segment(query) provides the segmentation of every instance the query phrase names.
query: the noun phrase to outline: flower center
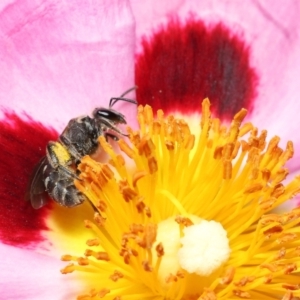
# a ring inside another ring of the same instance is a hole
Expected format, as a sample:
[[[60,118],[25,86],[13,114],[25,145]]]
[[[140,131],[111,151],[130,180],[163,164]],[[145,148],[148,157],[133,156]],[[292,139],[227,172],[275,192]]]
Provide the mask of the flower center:
[[[111,299],[204,300],[249,298],[256,299],[289,299],[300,296],[297,276],[297,264],[300,246],[299,234],[300,210],[296,209],[284,215],[269,213],[273,209],[299,192],[300,177],[296,177],[285,186],[283,182],[289,172],[283,165],[293,154],[292,142],[288,143],[285,151],[278,146],[279,138],[275,137],[267,144],[265,131],[260,132],[250,123],[240,126],[247,112],[243,110],[236,114],[230,126],[221,125],[220,120],[211,118],[208,98],[202,103],[202,116],[199,130],[193,134],[185,121],[171,116],[165,118],[161,110],[154,119],[151,107],[139,107],[138,118],[140,129],[136,132],[128,128],[131,144],[127,144],[123,139],[118,142],[122,154],[116,153],[103,137],[98,138],[102,148],[111,158],[108,164],[98,163],[89,157],[84,157],[79,167],[81,180],[76,180],[75,185],[92,203],[96,210],[93,221],[87,219],[85,226],[94,232],[95,238],[86,242],[88,248],[83,257],[65,255],[62,260],[75,262],[63,269],[63,274],[78,270],[90,274],[86,277],[89,290],[81,299]]]
[[[157,229],[156,245],[160,244],[164,244],[164,255],[159,267],[158,275],[162,285],[166,285],[166,278],[171,274],[176,274],[179,270],[184,270],[191,274],[194,273],[201,276],[209,276],[228,260],[230,252],[229,243],[226,231],[219,222],[202,220],[198,216],[191,215],[186,218],[177,217],[168,219],[160,222]],[[182,226],[183,220],[190,222],[186,228]]]

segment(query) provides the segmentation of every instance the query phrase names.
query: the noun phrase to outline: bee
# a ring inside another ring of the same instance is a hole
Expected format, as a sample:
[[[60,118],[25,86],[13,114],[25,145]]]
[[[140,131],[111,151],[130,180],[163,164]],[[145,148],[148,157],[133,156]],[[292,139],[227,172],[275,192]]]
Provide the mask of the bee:
[[[101,135],[118,141],[118,135],[127,136],[116,127],[120,124],[126,124],[125,116],[112,108],[117,101],[123,101],[138,104],[135,100],[124,98],[125,95],[137,87],[133,87],[124,93],[119,97],[110,98],[108,109],[102,107],[94,109],[92,116],[84,116],[71,119],[68,124],[59,137],[57,141],[49,141],[46,148],[46,154],[35,167],[28,185],[25,197],[30,201],[33,208],[38,209],[42,207],[47,203],[49,196],[59,204],[70,208],[81,204],[88,198],[77,189],[74,184],[74,180],[78,178],[79,172],[77,169],[78,164],[83,156],[92,154],[98,149],[99,145],[98,139]]]

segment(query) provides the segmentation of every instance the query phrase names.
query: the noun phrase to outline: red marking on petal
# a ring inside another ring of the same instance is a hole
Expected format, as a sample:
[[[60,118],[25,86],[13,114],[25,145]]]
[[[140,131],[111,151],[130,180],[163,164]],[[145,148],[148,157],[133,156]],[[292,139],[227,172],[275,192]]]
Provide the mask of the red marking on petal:
[[[0,170],[1,176],[0,195],[1,199],[0,204],[0,238],[3,243],[18,246],[32,246],[36,243],[43,241],[42,230],[47,229],[45,222],[45,218],[48,214],[49,208],[46,207],[35,211],[31,206],[30,202],[26,201],[24,197],[29,178],[35,165],[45,154],[46,145],[48,141],[57,139],[57,134],[53,129],[44,127],[43,125],[28,118],[26,122],[13,113],[5,113],[5,120],[0,121],[0,143],[1,147]]]
[[[150,104],[156,109],[161,108],[168,112],[177,111],[188,114],[199,110],[200,102],[208,96],[212,104],[212,109],[218,116],[229,120],[240,108],[246,108],[251,111],[258,81],[255,71],[250,65],[250,49],[241,38],[234,34],[222,24],[208,27],[201,21],[197,21],[192,18],[184,26],[177,20],[170,21],[166,28],[162,28],[149,39],[142,39],[142,53],[137,56],[136,63],[136,69],[137,99],[140,104]]]

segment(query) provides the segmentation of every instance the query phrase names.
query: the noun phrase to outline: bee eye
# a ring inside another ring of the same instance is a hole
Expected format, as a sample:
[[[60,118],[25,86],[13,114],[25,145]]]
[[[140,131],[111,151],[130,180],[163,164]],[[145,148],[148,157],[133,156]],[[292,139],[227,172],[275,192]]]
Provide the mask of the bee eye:
[[[122,124],[126,124],[125,117],[120,113],[112,109],[102,108],[96,108],[93,113],[93,116],[96,120],[97,118],[101,119],[105,119],[113,122]]]
[[[96,118],[100,117],[104,118],[108,118],[108,119],[110,118],[112,114],[108,109],[102,108],[96,108],[93,112],[93,117]]]

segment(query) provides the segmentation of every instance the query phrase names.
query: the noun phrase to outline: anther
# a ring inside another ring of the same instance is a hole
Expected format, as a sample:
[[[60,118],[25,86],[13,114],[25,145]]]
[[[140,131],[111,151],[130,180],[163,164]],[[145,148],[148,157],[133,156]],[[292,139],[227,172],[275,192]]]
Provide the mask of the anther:
[[[281,216],[280,216],[276,214],[267,214],[262,216],[260,221],[263,226],[267,225],[271,223],[281,223]]]
[[[228,267],[225,272],[224,278],[223,276],[220,280],[221,285],[222,284],[226,284],[227,285],[231,283],[234,277],[235,273],[235,268],[233,267]]]
[[[244,194],[249,194],[254,193],[261,190],[263,187],[264,186],[260,183],[254,183],[249,186],[245,187],[244,192]]]
[[[240,298],[249,299],[251,298],[250,294],[248,292],[240,290],[233,290],[233,293]]]
[[[264,277],[264,281],[263,282],[267,284],[271,283],[273,279],[273,275],[271,274],[269,274]]]
[[[299,284],[290,284],[284,283],[286,284],[282,284],[282,287],[288,290],[299,290]]]
[[[77,259],[73,256],[69,255],[63,255],[61,258],[62,261],[73,261]]]
[[[144,270],[147,272],[152,272],[153,270],[154,269],[150,266],[149,261],[143,261],[142,265],[143,265]]]
[[[291,241],[297,238],[297,234],[293,233],[286,233],[282,235],[277,239],[277,243],[280,244],[286,243]]]
[[[223,159],[228,160],[230,160],[233,152],[234,147],[234,143],[231,142],[224,145],[222,153]]]
[[[268,229],[263,231],[263,234],[267,236],[269,239],[273,234],[277,234],[282,232],[283,231],[283,227],[282,226],[278,224],[279,225],[273,225],[273,226],[268,228]]]
[[[159,243],[156,247],[155,250],[156,248],[157,257],[162,257],[164,254],[164,248],[162,244],[163,243]]]
[[[224,146],[217,146],[214,151],[214,156],[213,154],[214,159],[220,159],[222,157],[223,147]]]
[[[77,260],[78,265],[83,266],[89,265],[89,260],[87,258],[79,257]]]
[[[283,194],[284,194],[285,190],[285,186],[284,188],[283,184],[279,183],[273,188],[273,191],[271,192],[271,196],[277,198]]]
[[[112,281],[116,282],[120,279],[124,277],[124,276],[120,271],[116,270],[115,270],[113,274],[109,277]]]
[[[90,221],[89,220],[85,220],[84,223],[85,227],[89,229],[92,228],[93,223]]]
[[[95,212],[94,215],[94,220],[99,226],[103,227],[105,224],[106,218],[102,217],[98,212]]]
[[[90,249],[87,249],[85,252],[85,256],[88,256],[86,257],[92,256],[98,260],[107,261],[111,260],[110,259],[108,253],[101,251],[97,252]]]
[[[155,174],[153,173],[157,172],[158,168],[157,160],[153,157],[150,157],[148,160],[148,166],[150,174]]]
[[[99,246],[100,244],[100,242],[98,238],[93,238],[95,239],[90,239],[86,241],[86,244],[89,246]]]
[[[68,265],[59,271],[62,272],[60,273],[65,274],[72,273],[75,269],[75,267],[73,263],[72,263]]]
[[[256,278],[255,276],[246,276],[242,278],[239,281],[235,282],[234,283],[235,286],[242,287],[249,283],[253,282]]]
[[[110,294],[110,290],[106,288],[102,289],[102,290],[98,292],[98,297],[100,298],[104,298],[109,292]]]
[[[177,282],[178,279],[177,276],[174,275],[170,273],[166,278],[165,280],[167,284],[168,282],[168,284],[173,282]]]
[[[140,232],[144,232],[144,226],[141,224],[131,224],[130,227],[130,232],[132,232],[134,234],[138,234]]]
[[[286,179],[286,178],[289,173],[288,169],[284,168],[279,170],[276,173],[274,180],[274,182],[279,182],[277,183],[281,182]]]
[[[147,105],[144,108],[144,113],[145,123],[148,124],[152,124],[153,120],[153,111],[151,106]]]
[[[268,182],[270,178],[271,174],[270,170],[269,170],[265,168],[266,169],[261,170],[262,174],[262,179],[266,182]]]
[[[217,295],[211,290],[207,288],[204,288],[204,293],[196,300],[217,300]]]
[[[124,185],[119,184],[120,190],[122,194],[125,201],[128,202],[131,200],[135,199],[138,194],[137,193],[137,192],[130,187],[126,181],[126,184]]]
[[[205,98],[202,103],[202,111],[201,124],[201,128],[203,128],[205,124],[209,124],[211,115],[210,108],[210,101],[207,99],[209,98]]]
[[[107,204],[102,200],[99,200],[97,207],[101,212],[105,212],[107,208]]]
[[[176,216],[175,219],[175,220],[179,225],[183,225],[185,227],[192,226],[194,224],[189,218],[180,216]]]
[[[297,267],[295,263],[291,264],[288,264],[284,270],[284,274],[290,274],[298,269],[297,268]]]

